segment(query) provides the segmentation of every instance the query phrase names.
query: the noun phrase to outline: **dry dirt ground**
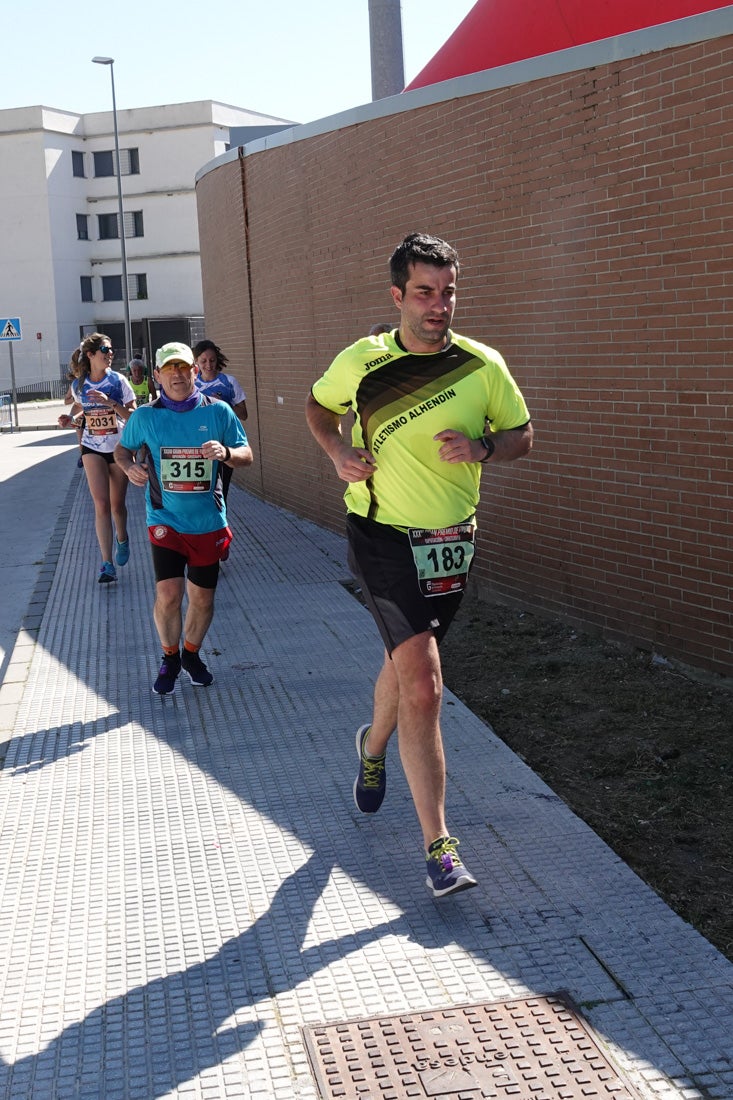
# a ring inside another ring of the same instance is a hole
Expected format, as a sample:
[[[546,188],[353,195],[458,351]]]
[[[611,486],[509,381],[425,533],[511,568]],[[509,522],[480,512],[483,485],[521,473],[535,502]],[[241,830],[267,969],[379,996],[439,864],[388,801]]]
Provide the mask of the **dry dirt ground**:
[[[552,618],[468,596],[441,647],[445,685],[482,719],[679,914],[733,962],[733,683],[679,669],[652,653],[620,646]]]

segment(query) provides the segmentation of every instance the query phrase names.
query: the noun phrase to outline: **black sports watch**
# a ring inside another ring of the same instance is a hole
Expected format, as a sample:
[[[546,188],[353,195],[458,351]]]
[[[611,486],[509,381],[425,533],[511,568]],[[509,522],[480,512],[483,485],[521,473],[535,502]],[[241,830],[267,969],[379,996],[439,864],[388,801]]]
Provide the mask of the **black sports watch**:
[[[495,449],[495,442],[491,437],[485,434],[480,437],[480,441],[487,452],[479,461],[484,464],[494,453]]]

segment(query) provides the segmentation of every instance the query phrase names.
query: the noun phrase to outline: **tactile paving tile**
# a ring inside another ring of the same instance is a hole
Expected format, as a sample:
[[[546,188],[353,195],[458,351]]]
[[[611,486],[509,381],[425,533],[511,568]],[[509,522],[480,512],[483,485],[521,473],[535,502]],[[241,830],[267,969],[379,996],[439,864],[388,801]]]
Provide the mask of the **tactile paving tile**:
[[[479,1100],[627,1100],[638,1100],[639,1095],[604,1055],[571,1000],[564,994],[551,995],[353,1021],[304,1029],[307,1048],[323,1100],[422,1100]]]

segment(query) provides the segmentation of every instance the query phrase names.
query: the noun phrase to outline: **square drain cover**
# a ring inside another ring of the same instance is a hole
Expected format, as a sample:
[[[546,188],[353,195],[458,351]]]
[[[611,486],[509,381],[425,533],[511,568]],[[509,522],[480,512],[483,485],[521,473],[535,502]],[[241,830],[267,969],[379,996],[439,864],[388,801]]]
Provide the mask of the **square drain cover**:
[[[600,1049],[570,998],[563,993],[550,995],[358,1020],[304,1028],[305,1042],[322,1099],[327,1100],[556,1100],[641,1100],[639,1093],[620,1075]]]

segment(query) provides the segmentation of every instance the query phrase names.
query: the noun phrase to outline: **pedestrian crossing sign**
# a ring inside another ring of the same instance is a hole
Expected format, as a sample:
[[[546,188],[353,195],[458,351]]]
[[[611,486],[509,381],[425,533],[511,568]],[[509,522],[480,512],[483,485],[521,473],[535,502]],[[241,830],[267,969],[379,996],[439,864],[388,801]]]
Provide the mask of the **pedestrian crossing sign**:
[[[0,318],[0,340],[4,341],[15,340],[22,340],[20,318],[16,317],[9,317],[7,318]]]

